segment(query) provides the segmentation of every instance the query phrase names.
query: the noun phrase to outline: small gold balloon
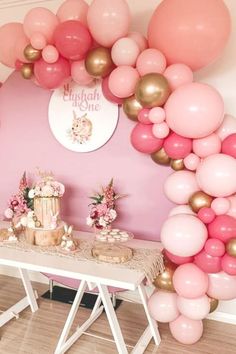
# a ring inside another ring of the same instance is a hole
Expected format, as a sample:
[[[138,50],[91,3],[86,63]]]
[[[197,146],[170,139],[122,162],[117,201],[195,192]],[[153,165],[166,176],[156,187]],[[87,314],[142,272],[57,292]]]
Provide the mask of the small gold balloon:
[[[197,191],[199,192],[195,192],[190,198],[189,201],[189,205],[194,212],[197,213],[201,208],[205,207],[209,208],[210,207],[213,200],[213,198],[207,194],[201,191]]]
[[[169,166],[171,161],[171,159],[166,153],[164,149],[165,148],[161,148],[160,150],[152,154],[151,155],[152,160],[156,163],[160,165]]]
[[[157,73],[149,73],[140,78],[136,86],[135,95],[136,99],[139,101],[142,106],[148,108],[152,108],[157,106],[161,106],[165,103],[171,92],[167,79],[161,74]]]
[[[172,169],[176,171],[179,171],[184,169],[185,168],[183,159],[178,159],[174,160],[171,160],[171,163],[170,164]]]
[[[42,55],[41,50],[38,50],[34,48],[29,44],[29,46],[28,44],[24,50],[24,55],[27,60],[31,62],[34,62],[40,59]]]
[[[157,276],[153,283],[155,287],[156,287],[159,289],[172,292],[175,292],[172,279],[176,268],[172,263],[167,262],[165,265],[165,270]]]
[[[209,313],[210,313],[214,312],[217,308],[219,304],[219,300],[217,299],[216,299],[209,297],[210,305],[210,309]]]
[[[115,67],[111,57],[111,53],[109,49],[107,48],[106,48],[101,47],[90,50],[85,61],[85,66],[88,73],[92,76],[96,78],[104,77],[110,74],[110,73],[113,69]]]
[[[33,67],[33,65],[31,64],[24,64],[21,68],[21,74],[23,78],[28,80],[32,78],[30,77],[32,77],[34,72]]]
[[[236,238],[232,238],[234,239],[230,239],[227,243],[226,246],[226,250],[228,254],[229,255],[233,257],[236,257]]]
[[[138,102],[134,96],[131,96],[131,97],[124,99],[123,105],[123,109],[126,114],[128,118],[134,121],[137,121],[138,119],[138,114],[142,108],[142,107],[139,102]]]

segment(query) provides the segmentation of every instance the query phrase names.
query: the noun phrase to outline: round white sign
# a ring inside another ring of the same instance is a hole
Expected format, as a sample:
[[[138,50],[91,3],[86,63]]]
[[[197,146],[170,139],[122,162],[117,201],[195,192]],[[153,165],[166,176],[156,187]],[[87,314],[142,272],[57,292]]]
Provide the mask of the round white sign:
[[[64,84],[64,87],[55,90],[51,97],[49,105],[49,123],[53,134],[58,141],[65,147],[70,150],[77,152],[88,152],[96,150],[105,144],[112,136],[116,128],[118,121],[118,105],[112,103],[106,100],[102,92],[101,84],[91,87],[84,87],[80,86],[75,83]]]

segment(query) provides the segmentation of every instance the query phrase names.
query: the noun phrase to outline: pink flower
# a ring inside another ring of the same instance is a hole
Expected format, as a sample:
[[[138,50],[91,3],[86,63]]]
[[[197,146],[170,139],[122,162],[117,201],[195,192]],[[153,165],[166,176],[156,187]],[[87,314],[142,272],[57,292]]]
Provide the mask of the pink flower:
[[[98,204],[96,207],[97,213],[98,211],[98,216],[102,216],[106,214],[107,210],[108,209],[106,204]]]

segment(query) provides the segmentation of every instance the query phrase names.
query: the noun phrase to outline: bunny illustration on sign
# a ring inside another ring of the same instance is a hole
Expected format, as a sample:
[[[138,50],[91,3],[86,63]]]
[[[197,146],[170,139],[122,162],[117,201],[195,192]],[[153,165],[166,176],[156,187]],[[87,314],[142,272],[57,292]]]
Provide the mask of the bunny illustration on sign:
[[[76,251],[78,247],[77,243],[73,238],[72,234],[73,228],[73,226],[71,226],[65,225],[64,228],[65,232],[63,236],[62,237],[62,241],[60,247],[61,245],[62,250],[66,251],[67,252],[74,252]]]
[[[87,117],[87,113],[80,117],[77,117],[75,111],[73,111],[73,118],[72,125],[71,129],[68,130],[68,136],[73,143],[77,143],[82,144],[86,143],[90,138],[92,135],[92,130],[93,128],[91,120]]]

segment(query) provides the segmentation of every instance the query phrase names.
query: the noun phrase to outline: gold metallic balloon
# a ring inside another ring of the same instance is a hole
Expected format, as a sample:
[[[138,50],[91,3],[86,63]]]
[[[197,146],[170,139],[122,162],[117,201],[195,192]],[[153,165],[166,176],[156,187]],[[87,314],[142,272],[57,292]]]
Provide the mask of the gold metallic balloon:
[[[170,262],[167,262],[165,265],[165,269],[162,273],[157,276],[153,283],[155,287],[156,287],[159,289],[172,292],[175,292],[172,279],[176,268],[177,267]]]
[[[213,198],[207,194],[201,191],[197,191],[199,192],[195,192],[190,198],[189,201],[189,205],[194,212],[197,213],[201,208],[205,207],[209,208],[210,207],[213,200]]]
[[[167,79],[161,74],[157,73],[149,73],[140,78],[136,86],[135,95],[136,98],[144,108],[152,108],[158,106],[162,106],[166,101],[171,92]]]
[[[160,150],[152,154],[151,155],[152,160],[156,163],[160,165],[169,166],[171,161],[171,159],[166,153],[164,149],[165,148],[161,148]]]
[[[114,68],[115,67],[111,57],[111,53],[109,49],[107,48],[100,47],[98,48],[92,49],[88,54],[86,59],[85,60],[85,66],[88,73],[92,76],[96,78],[104,77],[110,74],[110,73]]]
[[[233,257],[236,257],[236,238],[232,238],[234,239],[230,239],[227,243],[226,246],[226,250],[228,254],[229,255]]]
[[[219,304],[219,300],[217,299],[216,299],[209,297],[210,305],[210,309],[209,313],[210,313],[214,312],[217,308]]]
[[[33,76],[34,71],[33,64],[24,64],[21,68],[21,74],[23,78],[28,80],[32,78],[31,77]]]
[[[170,164],[172,169],[176,171],[179,171],[184,169],[185,168],[183,159],[178,159],[174,160],[171,160],[171,163]]]
[[[40,59],[42,55],[42,54],[41,50],[38,50],[34,48],[29,44],[29,46],[28,44],[24,50],[24,55],[27,60],[31,62],[34,62]]]
[[[137,121],[138,119],[138,115],[139,111],[143,108],[133,95],[131,97],[124,99],[123,105],[123,109],[126,114],[128,118],[134,121]]]

